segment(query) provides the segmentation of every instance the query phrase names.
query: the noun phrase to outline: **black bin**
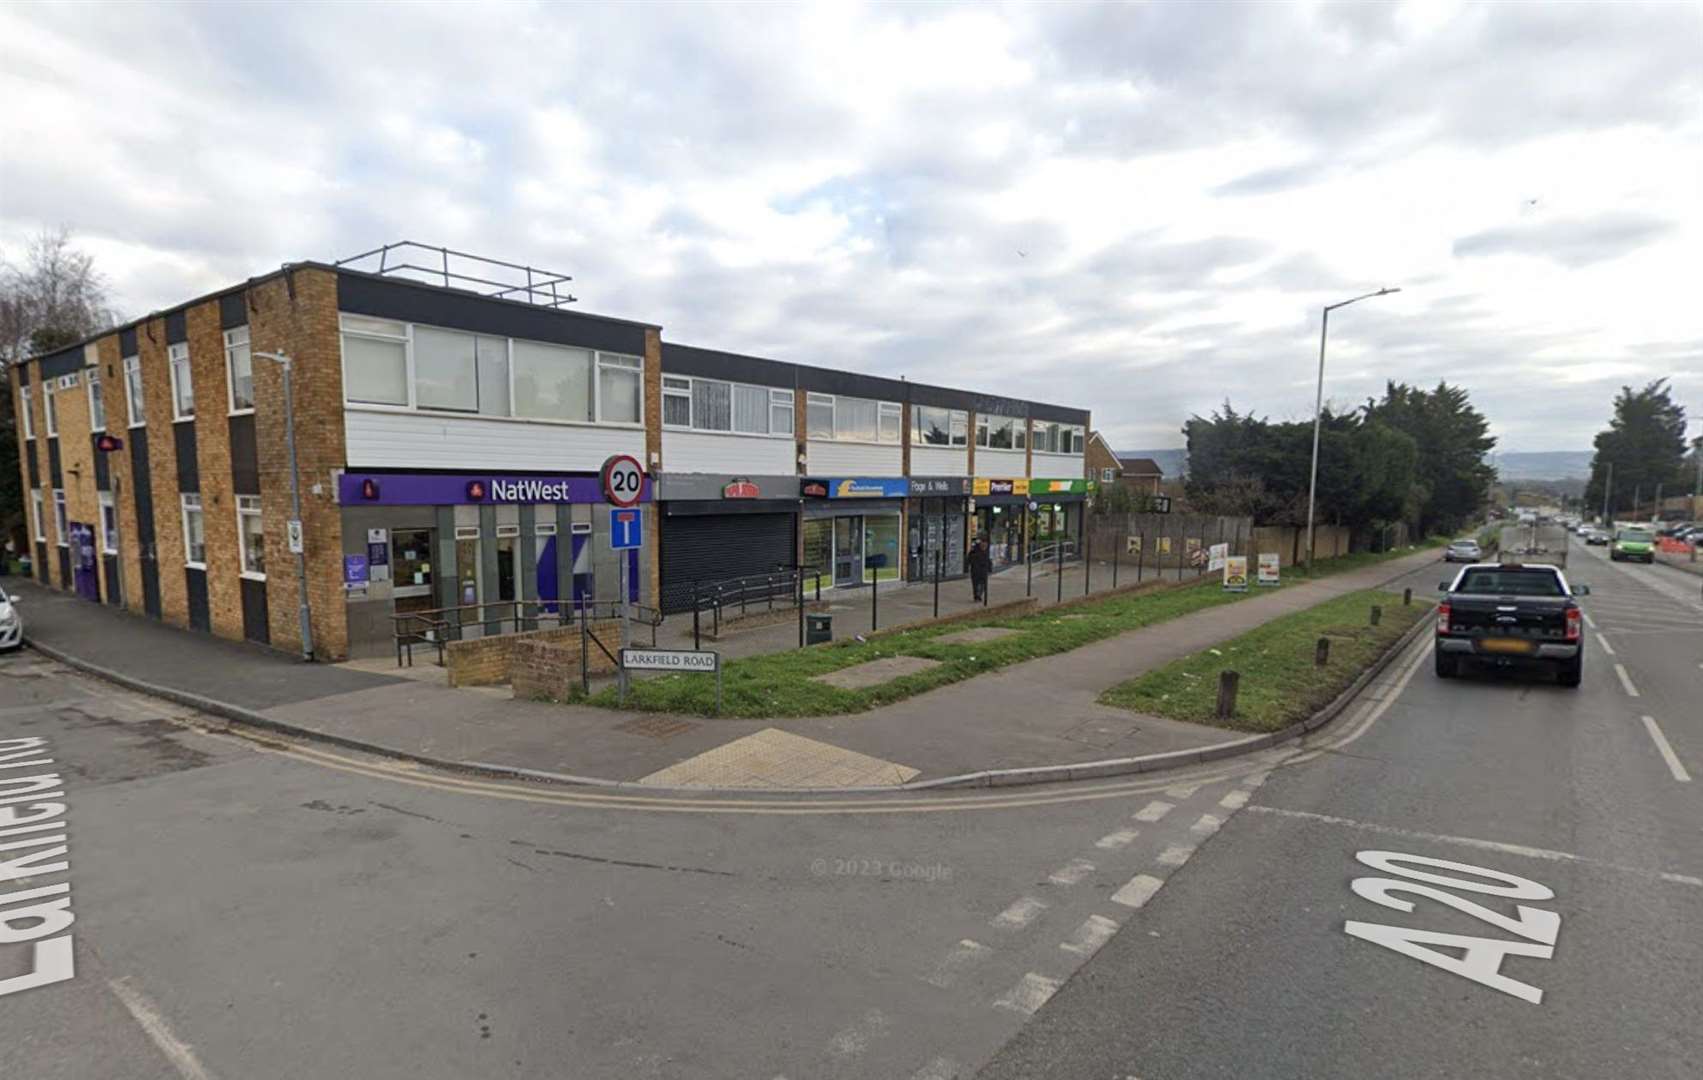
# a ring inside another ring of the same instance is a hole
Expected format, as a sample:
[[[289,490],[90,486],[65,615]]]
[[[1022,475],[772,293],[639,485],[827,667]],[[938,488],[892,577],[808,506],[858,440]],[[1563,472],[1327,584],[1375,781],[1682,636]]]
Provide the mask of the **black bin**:
[[[832,642],[832,614],[806,614],[806,644],[811,645]]]

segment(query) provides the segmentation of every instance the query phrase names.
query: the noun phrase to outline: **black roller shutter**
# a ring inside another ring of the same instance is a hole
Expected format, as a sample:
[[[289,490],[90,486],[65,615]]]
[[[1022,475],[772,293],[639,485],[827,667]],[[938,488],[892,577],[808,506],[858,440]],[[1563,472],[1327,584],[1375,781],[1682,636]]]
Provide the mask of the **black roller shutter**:
[[[753,574],[768,573],[796,563],[795,516],[793,513],[666,517],[661,526],[661,603],[664,614],[689,610],[694,583],[707,584]]]

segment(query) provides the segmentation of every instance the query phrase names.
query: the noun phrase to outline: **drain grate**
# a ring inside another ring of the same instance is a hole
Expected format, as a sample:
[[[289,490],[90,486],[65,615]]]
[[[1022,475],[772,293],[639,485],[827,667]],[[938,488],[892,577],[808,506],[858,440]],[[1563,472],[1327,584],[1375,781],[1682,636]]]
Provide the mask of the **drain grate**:
[[[659,740],[667,740],[693,730],[700,725],[694,722],[664,715],[637,717],[614,725],[612,729]]]

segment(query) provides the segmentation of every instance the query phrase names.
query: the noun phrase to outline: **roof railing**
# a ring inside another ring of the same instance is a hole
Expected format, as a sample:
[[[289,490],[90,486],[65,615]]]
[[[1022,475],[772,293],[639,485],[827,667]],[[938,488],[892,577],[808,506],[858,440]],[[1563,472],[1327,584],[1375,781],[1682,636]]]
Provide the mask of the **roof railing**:
[[[442,247],[406,240],[388,244],[338,261],[333,265],[385,276],[422,276],[426,283],[476,292],[489,297],[515,299],[557,309],[578,299],[564,289],[572,279],[569,275],[536,267],[493,259]]]

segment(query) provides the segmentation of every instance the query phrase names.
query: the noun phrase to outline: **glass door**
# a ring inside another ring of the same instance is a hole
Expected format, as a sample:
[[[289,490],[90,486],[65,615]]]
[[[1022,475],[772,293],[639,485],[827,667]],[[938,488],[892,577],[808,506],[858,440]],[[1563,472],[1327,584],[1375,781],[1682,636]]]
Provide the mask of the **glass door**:
[[[862,554],[863,522],[861,515],[834,517],[834,585],[839,586],[855,585],[861,583],[863,564]]]

